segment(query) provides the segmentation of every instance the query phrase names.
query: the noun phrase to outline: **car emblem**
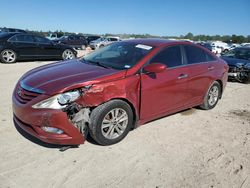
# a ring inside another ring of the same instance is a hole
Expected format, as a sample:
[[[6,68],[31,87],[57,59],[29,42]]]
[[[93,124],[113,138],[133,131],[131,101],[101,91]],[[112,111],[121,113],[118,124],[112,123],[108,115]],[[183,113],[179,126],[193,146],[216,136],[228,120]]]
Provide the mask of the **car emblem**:
[[[19,87],[17,92],[18,96],[22,97],[23,93],[23,90],[20,88]]]

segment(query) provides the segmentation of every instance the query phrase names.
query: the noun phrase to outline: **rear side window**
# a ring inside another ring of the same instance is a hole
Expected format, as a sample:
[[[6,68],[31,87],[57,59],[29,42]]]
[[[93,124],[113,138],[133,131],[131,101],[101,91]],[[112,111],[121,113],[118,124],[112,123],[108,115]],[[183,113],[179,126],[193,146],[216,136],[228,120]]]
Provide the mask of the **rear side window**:
[[[207,57],[206,56],[205,51],[200,48],[193,46],[184,46],[186,52],[186,56],[187,58],[188,64],[194,64],[198,63],[205,62],[207,61]]]
[[[151,61],[151,63],[162,63],[166,65],[168,67],[174,67],[182,65],[181,49],[180,46],[172,46],[174,47],[169,47],[165,49],[155,56]]]
[[[210,53],[205,52],[207,61],[215,61],[216,59],[216,58],[209,54]]]
[[[15,39],[16,42],[34,42],[34,40],[32,36],[30,35],[15,35],[15,38],[12,39]]]

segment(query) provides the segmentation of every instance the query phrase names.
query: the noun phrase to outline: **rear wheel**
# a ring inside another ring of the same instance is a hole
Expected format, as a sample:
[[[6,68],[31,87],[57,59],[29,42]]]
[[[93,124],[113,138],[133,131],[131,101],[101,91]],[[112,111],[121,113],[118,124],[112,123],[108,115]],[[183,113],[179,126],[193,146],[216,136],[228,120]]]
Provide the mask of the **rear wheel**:
[[[214,108],[218,102],[219,98],[220,98],[222,89],[220,84],[216,81],[210,86],[210,88],[208,90],[206,95],[204,99],[204,103],[200,106],[202,109],[208,110]]]
[[[1,53],[1,57],[0,57],[2,62],[8,64],[15,63],[17,58],[17,55],[16,54],[13,50],[7,49],[3,50]]]
[[[71,49],[67,49],[63,51],[62,56],[63,60],[68,60],[76,58],[75,57],[75,55]]]
[[[117,143],[123,139],[128,133],[130,130],[132,126],[133,120],[133,113],[129,105],[125,102],[121,100],[113,100],[96,107],[92,112],[90,118],[90,134],[94,140],[98,143],[102,145],[109,145]]]

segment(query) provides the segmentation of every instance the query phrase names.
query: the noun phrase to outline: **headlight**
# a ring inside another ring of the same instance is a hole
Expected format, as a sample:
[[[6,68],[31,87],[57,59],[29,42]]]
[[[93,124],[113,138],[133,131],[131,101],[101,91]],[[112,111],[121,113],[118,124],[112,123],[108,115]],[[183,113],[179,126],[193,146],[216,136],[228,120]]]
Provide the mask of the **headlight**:
[[[71,91],[73,92],[69,92],[61,94],[57,97],[58,103],[62,105],[65,105],[74,101],[79,98],[81,94],[80,93],[79,91]]]
[[[42,101],[32,106],[32,108],[39,109],[49,108],[50,109],[61,109],[65,108],[67,104],[73,102],[78,99],[81,95],[80,91],[77,90],[77,91],[66,92],[66,93],[56,95],[48,99]]]

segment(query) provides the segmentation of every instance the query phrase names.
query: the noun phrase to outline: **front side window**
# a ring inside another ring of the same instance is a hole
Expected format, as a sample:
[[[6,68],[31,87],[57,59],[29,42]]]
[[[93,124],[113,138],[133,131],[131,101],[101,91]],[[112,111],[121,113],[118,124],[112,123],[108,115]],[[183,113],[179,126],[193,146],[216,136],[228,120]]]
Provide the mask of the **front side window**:
[[[50,43],[50,40],[47,39],[39,36],[34,36],[35,40],[39,43],[43,43],[48,44]]]
[[[84,57],[83,62],[87,63],[91,63],[94,64],[111,68],[123,70],[124,69],[128,69],[132,67],[145,56],[154,48],[151,46],[140,44],[124,42],[117,42],[99,49],[89,54]]]
[[[154,57],[152,58],[151,63],[160,63],[164,64],[168,67],[174,67],[182,65],[182,61],[181,50],[180,46],[173,46],[165,49],[159,53]]]

